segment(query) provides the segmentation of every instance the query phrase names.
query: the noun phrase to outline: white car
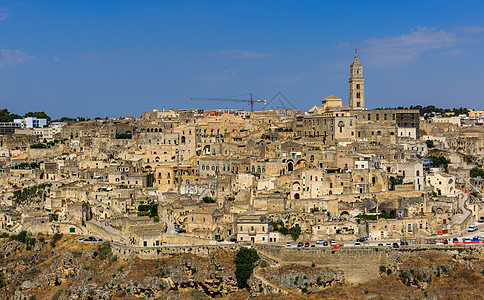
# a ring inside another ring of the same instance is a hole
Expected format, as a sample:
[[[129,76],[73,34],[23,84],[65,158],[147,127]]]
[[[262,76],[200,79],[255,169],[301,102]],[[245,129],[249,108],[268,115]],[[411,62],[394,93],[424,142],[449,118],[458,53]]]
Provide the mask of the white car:
[[[354,246],[361,246],[361,243],[360,242],[356,242],[355,241]]]
[[[332,245],[336,245],[336,242],[335,241],[331,241],[330,244]]]
[[[325,242],[322,240],[318,240],[317,239],[316,244],[322,244]]]
[[[291,242],[287,242],[286,245],[286,247],[291,247],[292,246]]]
[[[468,232],[473,232],[477,230],[477,229],[478,228],[473,225],[471,225],[470,227],[469,225]]]

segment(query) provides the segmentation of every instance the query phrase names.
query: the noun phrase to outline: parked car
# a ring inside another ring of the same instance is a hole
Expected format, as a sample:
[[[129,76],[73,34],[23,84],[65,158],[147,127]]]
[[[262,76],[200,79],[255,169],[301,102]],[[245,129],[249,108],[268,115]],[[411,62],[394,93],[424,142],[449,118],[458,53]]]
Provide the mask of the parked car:
[[[286,245],[286,247],[291,247],[292,246],[291,242],[287,242]]]
[[[459,242],[458,238],[455,237],[455,239],[454,237],[452,241],[455,243]]]
[[[463,241],[465,243],[471,243],[472,242],[470,238],[464,238]]]
[[[386,246],[392,246],[392,243],[388,243],[390,242],[386,243]]]
[[[479,236],[474,236],[472,240],[474,242],[479,242],[480,238]]]
[[[309,247],[310,245],[309,241],[308,243],[307,241],[304,246],[305,247]]]
[[[478,220],[479,223],[484,223],[484,217],[480,217]]]
[[[357,241],[357,242],[354,243],[354,246],[361,246],[361,243]]]
[[[475,225],[470,225],[468,229],[468,232],[473,232],[477,230],[477,227],[473,226]]]
[[[298,242],[297,247],[303,247],[303,242]]]
[[[323,244],[323,246],[328,246],[328,242],[326,241],[324,241]]]
[[[336,242],[335,241],[331,241],[330,244],[332,245],[336,245]]]
[[[364,237],[360,237],[362,238],[358,238],[357,241],[357,242],[364,243],[368,241],[368,238]]]
[[[378,243],[378,246],[384,246],[384,244],[382,243]]]
[[[392,246],[394,248],[399,248],[399,244],[397,243],[393,243]]]
[[[234,238],[230,238],[230,242],[237,242],[237,238],[233,237]]]
[[[322,240],[318,240],[317,239],[316,244],[322,244],[326,241]]]
[[[311,247],[315,247],[314,243],[313,245],[312,243]]]

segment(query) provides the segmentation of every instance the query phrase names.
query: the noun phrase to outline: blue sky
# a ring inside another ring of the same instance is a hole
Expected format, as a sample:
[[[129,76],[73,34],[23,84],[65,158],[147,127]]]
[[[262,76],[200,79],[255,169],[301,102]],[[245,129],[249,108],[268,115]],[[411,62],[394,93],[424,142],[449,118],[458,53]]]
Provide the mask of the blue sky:
[[[484,65],[484,1],[120,1],[0,1],[0,106],[19,114],[29,111],[45,111],[54,118],[65,116],[139,116],[142,112],[156,108],[250,108],[242,103],[194,102],[189,97],[217,97],[253,93],[262,99],[271,99],[279,90],[300,109],[306,111],[331,94],[341,97],[347,106],[349,69],[356,47],[364,69],[366,92],[366,106],[370,108],[434,104],[441,107],[461,106],[484,109],[483,69]]]

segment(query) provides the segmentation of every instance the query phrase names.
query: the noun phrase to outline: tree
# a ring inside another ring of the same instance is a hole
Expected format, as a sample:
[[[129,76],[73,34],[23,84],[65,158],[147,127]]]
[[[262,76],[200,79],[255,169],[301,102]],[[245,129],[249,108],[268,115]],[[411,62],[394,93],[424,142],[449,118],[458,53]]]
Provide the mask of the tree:
[[[23,118],[19,115],[15,114],[11,114],[8,110],[9,109],[4,109],[0,110],[0,122],[13,122],[14,119],[18,119]]]
[[[296,241],[301,233],[301,228],[298,226],[294,226],[289,229],[289,232],[294,241]]]
[[[484,178],[484,170],[481,169],[477,167],[475,167],[470,170],[470,176],[473,178],[480,176],[482,178]]]
[[[434,145],[434,141],[432,140],[428,140],[425,142],[428,148],[432,148],[436,147]]]
[[[234,261],[236,268],[235,274],[239,288],[247,288],[247,281],[250,277],[255,267],[254,263],[259,260],[259,256],[256,250],[243,247],[237,252],[236,259],[235,257]]]
[[[447,170],[448,164],[452,162],[444,156],[430,156],[430,157],[432,160],[434,166],[437,167],[442,167],[446,170]]]

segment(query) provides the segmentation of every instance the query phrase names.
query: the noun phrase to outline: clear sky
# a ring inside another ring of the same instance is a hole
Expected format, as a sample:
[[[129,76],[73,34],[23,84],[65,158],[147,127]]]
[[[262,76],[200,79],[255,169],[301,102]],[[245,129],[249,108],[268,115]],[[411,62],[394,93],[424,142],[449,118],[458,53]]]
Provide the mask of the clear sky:
[[[355,48],[364,67],[366,107],[371,108],[434,104],[443,108],[461,106],[484,109],[484,85],[483,80],[484,54],[484,1],[206,1],[26,1],[0,1],[0,106],[20,115],[28,111],[44,111],[54,118],[65,116],[101,117],[135,115],[156,108],[250,108],[245,103],[191,102],[189,97],[217,97],[253,93],[262,99],[271,99],[279,90],[300,109],[306,111],[331,94],[341,97],[344,105],[348,105],[348,75]]]

